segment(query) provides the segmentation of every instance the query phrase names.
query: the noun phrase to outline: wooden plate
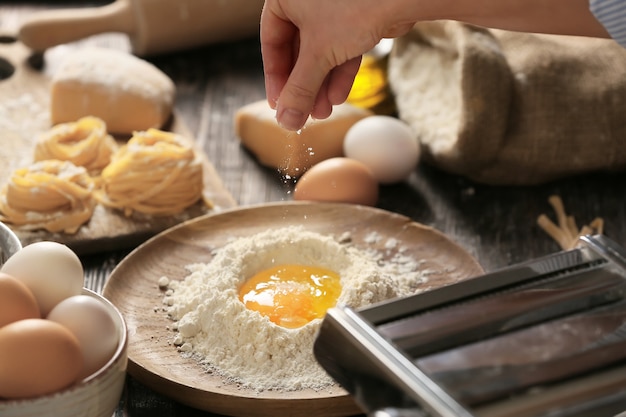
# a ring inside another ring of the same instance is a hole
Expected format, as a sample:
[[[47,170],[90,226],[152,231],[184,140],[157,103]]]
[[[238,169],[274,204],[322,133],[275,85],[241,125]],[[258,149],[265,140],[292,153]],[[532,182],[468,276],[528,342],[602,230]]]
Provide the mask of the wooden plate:
[[[182,358],[171,342],[175,333],[167,328],[172,324],[162,309],[163,292],[158,289],[158,279],[163,275],[175,279],[184,279],[188,272],[183,268],[190,263],[208,262],[214,249],[222,246],[232,238],[250,235],[264,230],[300,224],[309,230],[339,237],[346,232],[350,234],[353,244],[359,247],[379,250],[391,257],[398,248],[405,248],[404,254],[424,261],[421,268],[437,272],[429,276],[428,287],[440,286],[481,274],[483,270],[470,254],[436,230],[419,224],[406,217],[378,209],[351,205],[323,203],[286,202],[234,209],[193,219],[165,231],[139,246],[115,268],[102,293],[119,308],[125,318],[129,331],[129,374],[159,393],[196,408],[217,413],[236,416],[345,416],[361,412],[350,396],[339,387],[321,391],[269,392],[259,393],[225,384],[219,377],[207,374],[194,360]],[[384,246],[389,239],[394,239],[399,243],[390,249]]]

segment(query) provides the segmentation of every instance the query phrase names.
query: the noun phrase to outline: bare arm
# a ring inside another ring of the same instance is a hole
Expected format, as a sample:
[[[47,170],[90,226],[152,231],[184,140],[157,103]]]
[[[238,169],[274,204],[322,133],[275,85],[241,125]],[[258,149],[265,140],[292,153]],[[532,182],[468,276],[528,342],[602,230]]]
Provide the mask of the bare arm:
[[[418,21],[447,19],[461,21],[487,27],[518,31],[587,36],[608,37],[607,32],[590,12],[588,0],[314,0],[266,0],[261,19],[261,43],[268,101],[277,111],[277,120],[284,127],[291,130],[300,130],[309,115],[315,118],[325,118],[330,115],[333,105],[340,104],[346,99],[359,66],[361,56],[384,38],[396,37],[406,33]]]
[[[414,6],[411,14],[416,21],[446,19],[462,21],[486,27],[517,31],[555,34],[603,37],[608,37],[606,30],[595,18],[589,8],[589,0],[502,0],[498,1],[486,0],[442,0],[438,1],[424,0],[409,0],[404,2]]]

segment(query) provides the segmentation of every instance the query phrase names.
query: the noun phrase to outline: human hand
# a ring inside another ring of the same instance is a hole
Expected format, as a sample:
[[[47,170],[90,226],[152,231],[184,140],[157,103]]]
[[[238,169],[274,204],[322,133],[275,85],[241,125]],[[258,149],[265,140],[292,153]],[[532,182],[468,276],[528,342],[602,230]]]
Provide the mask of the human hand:
[[[362,54],[370,50],[384,37],[395,37],[405,33],[413,26],[413,22],[403,21],[403,13],[388,5],[397,5],[403,1],[357,0],[266,0],[261,17],[261,48],[263,59],[266,91],[269,104],[275,109],[278,123],[286,129],[297,130],[303,126],[309,116],[319,119],[327,118],[332,113],[332,106],[345,102],[360,64]]]

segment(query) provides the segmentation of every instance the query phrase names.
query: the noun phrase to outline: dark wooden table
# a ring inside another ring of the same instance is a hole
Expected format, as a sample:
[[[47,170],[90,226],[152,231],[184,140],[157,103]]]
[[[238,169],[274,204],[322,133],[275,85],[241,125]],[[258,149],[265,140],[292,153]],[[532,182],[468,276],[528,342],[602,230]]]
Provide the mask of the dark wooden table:
[[[547,200],[553,194],[561,196],[569,213],[575,216],[579,224],[586,224],[598,215],[605,219],[605,234],[620,244],[626,244],[626,173],[592,174],[530,187],[499,187],[480,185],[421,164],[405,183],[382,187],[378,207],[408,216],[416,221],[436,228],[470,252],[489,271],[558,251],[559,246],[536,225],[536,218],[543,213],[553,215]],[[238,42],[215,45],[148,58],[175,81],[177,89],[175,108],[203,147],[227,188],[240,206],[290,200],[293,184],[285,184],[275,171],[260,166],[251,154],[241,147],[234,131],[233,114],[240,106],[264,98],[262,65],[258,38]],[[212,414],[192,409],[156,393],[129,376],[121,405],[115,415],[135,417],[208,416]],[[21,19],[30,12],[44,8],[83,5],[78,2],[1,2],[0,7],[0,30],[4,33],[16,30]],[[115,266],[128,252],[94,254],[83,258],[89,287],[99,291]],[[109,43],[126,47],[124,35],[101,35],[82,42],[87,43]]]

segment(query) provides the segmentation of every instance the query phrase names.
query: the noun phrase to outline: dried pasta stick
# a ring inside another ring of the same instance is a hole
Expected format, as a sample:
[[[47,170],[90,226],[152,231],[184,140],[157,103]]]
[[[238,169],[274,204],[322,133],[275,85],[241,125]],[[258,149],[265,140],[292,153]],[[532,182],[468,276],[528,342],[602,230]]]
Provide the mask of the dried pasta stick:
[[[549,197],[549,202],[553,208],[557,218],[558,227],[566,233],[568,232],[567,223],[567,216],[565,212],[564,207],[562,200],[559,196],[554,195]]]
[[[558,243],[560,247],[564,248],[570,245],[571,240],[568,235],[568,233],[558,226],[548,218],[545,214],[541,214],[537,220],[538,225],[553,239]]]
[[[579,229],[576,223],[574,216],[569,215],[568,217],[567,215],[567,225],[566,229],[569,236],[573,239],[577,238],[577,237],[579,233]]]
[[[579,230],[575,220],[574,216],[568,216],[565,211],[561,198],[553,194],[548,200],[555,212],[558,225],[551,221],[545,214],[541,214],[537,220],[537,224],[551,237],[556,241],[563,250],[568,250],[574,248],[581,236],[595,233],[602,234],[604,223],[602,218],[595,218],[589,225],[585,225]]]
[[[597,234],[603,234],[604,225],[604,221],[603,219],[598,217],[591,221],[589,226],[595,230]]]

